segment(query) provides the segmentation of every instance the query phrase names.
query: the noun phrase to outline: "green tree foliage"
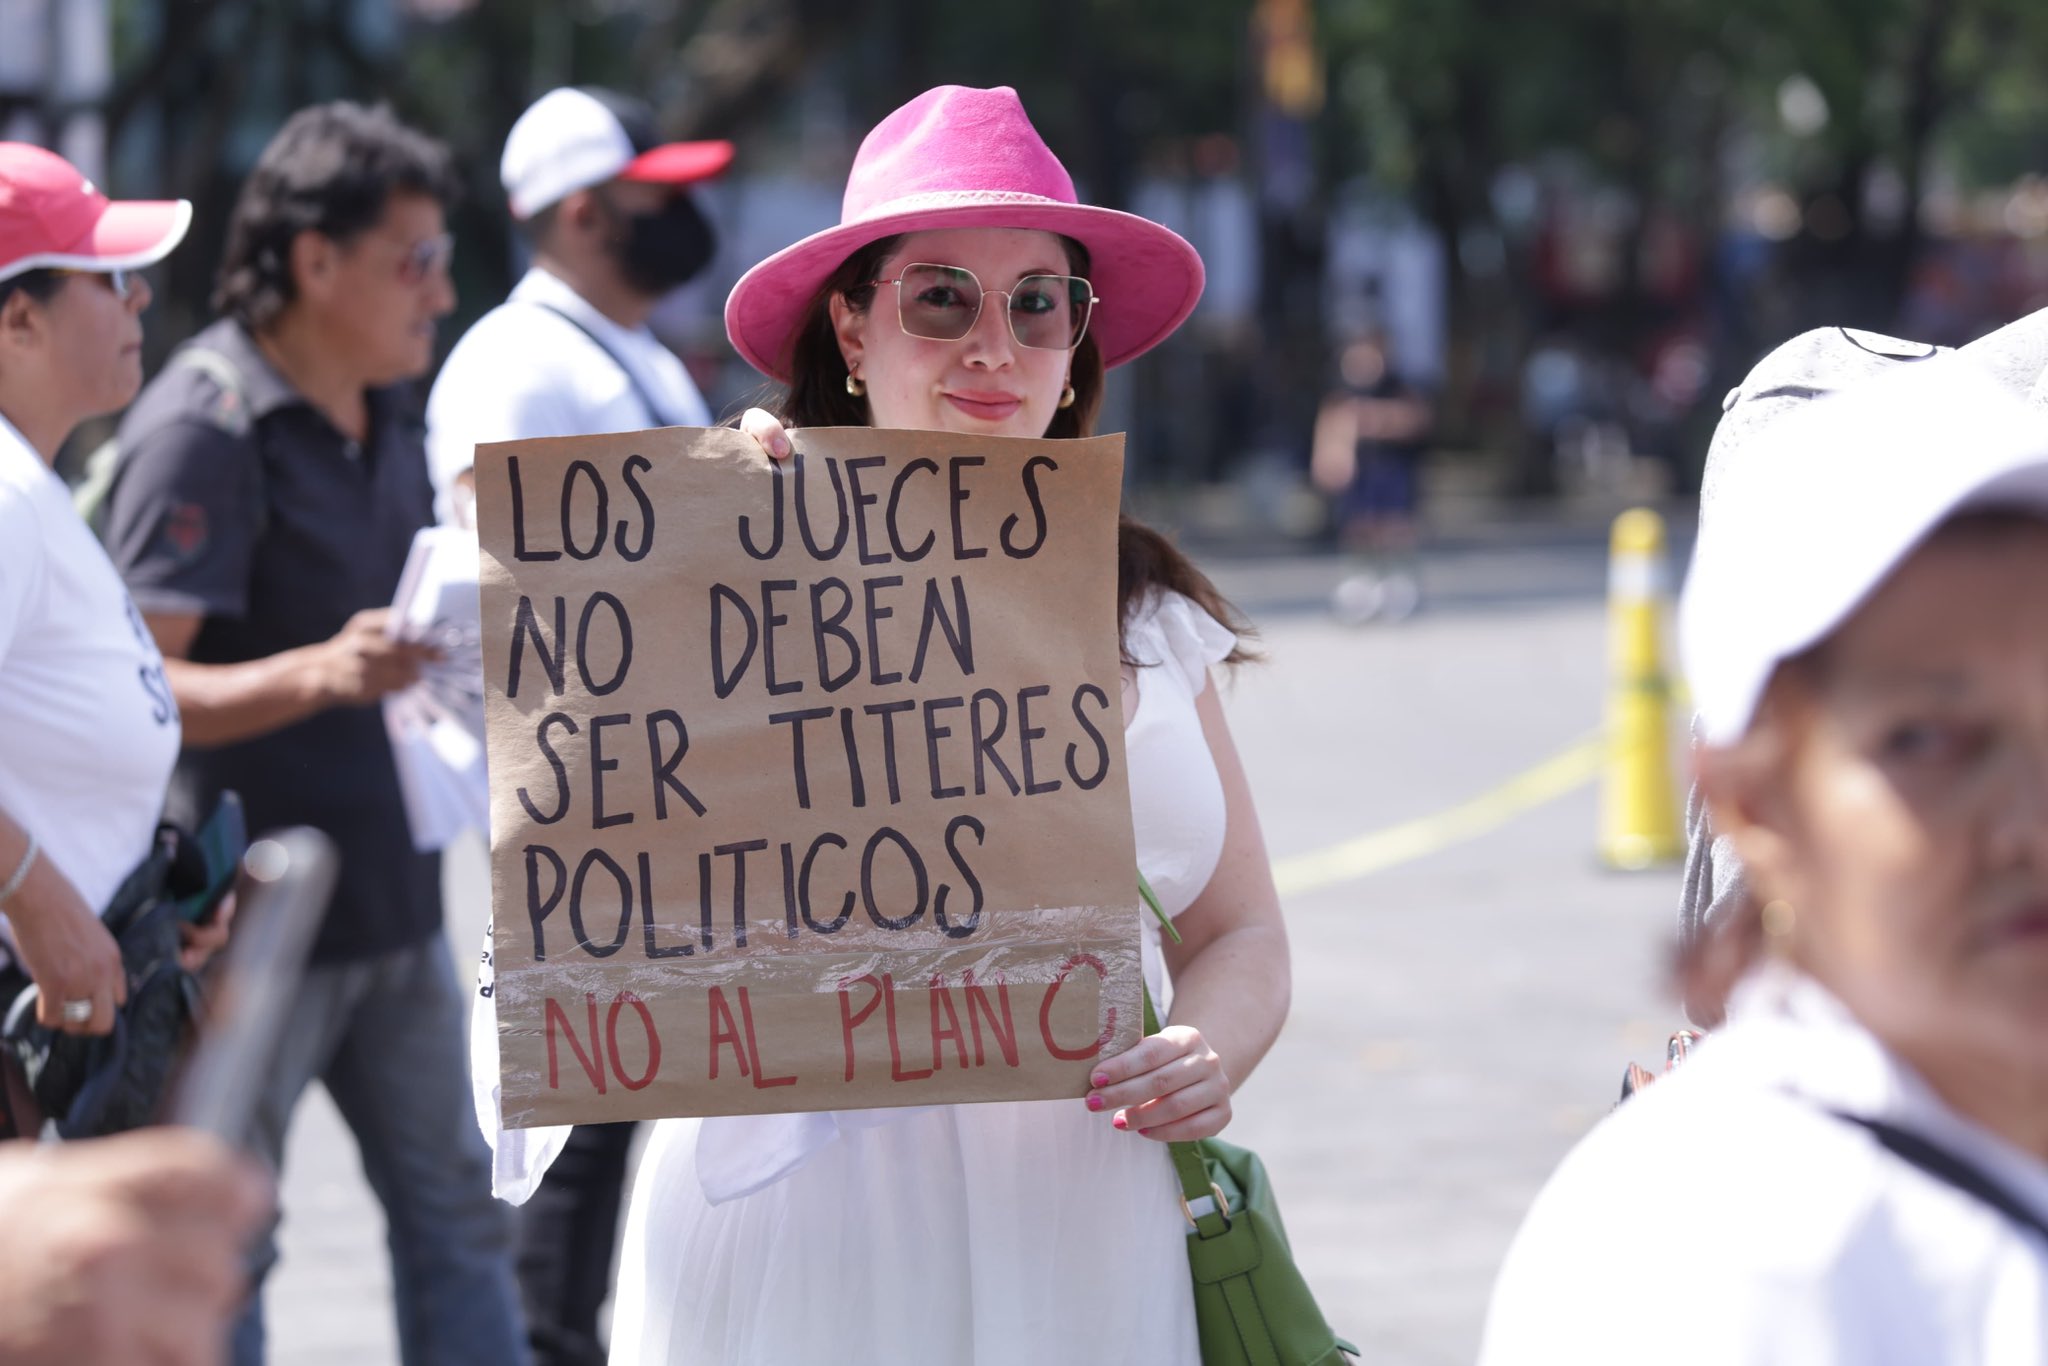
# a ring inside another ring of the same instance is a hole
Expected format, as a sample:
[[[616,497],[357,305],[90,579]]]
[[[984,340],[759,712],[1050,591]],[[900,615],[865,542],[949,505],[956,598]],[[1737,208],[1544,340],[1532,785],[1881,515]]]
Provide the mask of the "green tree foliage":
[[[1803,211],[1801,232],[1784,249],[1798,296],[1770,325],[1783,328],[1832,321],[1892,326],[1923,240],[1920,207],[1938,166],[1970,188],[2040,167],[2048,150],[2048,97],[2037,75],[2048,54],[2048,10],[2024,0],[1387,0],[1323,0],[1334,101],[1329,130],[1333,174],[1368,174],[1407,193],[1444,242],[1450,267],[1454,387],[1469,396],[1478,380],[1478,338],[1527,333],[1526,268],[1508,241],[1503,277],[1474,278],[1472,240],[1509,235],[1493,200],[1503,169],[1566,157],[1637,204],[1637,237],[1624,253],[1626,282],[1606,322],[1609,344],[1626,349],[1652,321],[1637,274],[1641,230],[1659,215],[1711,243],[1727,223],[1736,179],[1767,178],[1785,187]]]
[[[453,146],[471,192],[458,224],[466,310],[502,289],[510,267],[496,168],[503,137],[518,113],[545,88],[588,81],[635,91],[654,101],[673,135],[730,137],[760,146],[789,123],[791,107],[808,86],[823,82],[842,92],[849,122],[862,128],[921,88],[943,82],[1016,85],[1045,133],[1100,202],[1122,203],[1141,165],[1177,156],[1192,136],[1240,131],[1246,18],[1238,0],[1050,0],[1027,6],[972,6],[941,0],[483,0],[467,5],[400,4],[397,0],[114,0],[117,83],[108,116],[123,193],[180,192],[198,201],[197,250],[179,255],[166,311],[189,323],[203,312],[207,276],[235,185],[265,138],[296,106],[335,97],[382,100]]]
[[[1679,225],[1698,244],[1719,239],[1740,186],[1766,179],[1785,188],[1802,211],[1803,230],[1780,248],[1785,286],[1736,350],[1821,319],[1890,327],[1922,249],[1922,199],[2004,184],[2048,165],[2048,7],[2035,0],[1311,0],[1329,96],[1310,129],[1318,183],[1307,204],[1267,218],[1262,354],[1274,362],[1256,389],[1315,384],[1321,324],[1314,295],[1321,215],[1336,186],[1360,179],[1409,202],[1444,245],[1451,319],[1451,432],[1491,393],[1507,412],[1521,357],[1539,328],[1528,225],[1500,195],[1504,170],[1565,166],[1637,206],[1617,294],[1596,322],[1597,344],[1626,355],[1663,322],[1639,270],[1652,224]],[[855,133],[917,90],[943,82],[1016,85],[1041,128],[1096,202],[1123,206],[1146,171],[1258,174],[1260,90],[1247,0],[1041,0],[1022,6],[929,0],[113,0],[119,80],[108,109],[118,190],[187,194],[200,209],[191,248],[172,259],[156,339],[179,336],[201,317],[228,204],[256,149],[292,108],[323,97],[381,99],[454,145],[471,194],[457,221],[465,315],[496,299],[509,280],[511,251],[495,170],[505,130],[536,93],[563,82],[610,83],[650,97],[675,135],[735,137],[755,166],[789,154],[821,167],[850,149],[801,145],[819,107],[840,109]]]

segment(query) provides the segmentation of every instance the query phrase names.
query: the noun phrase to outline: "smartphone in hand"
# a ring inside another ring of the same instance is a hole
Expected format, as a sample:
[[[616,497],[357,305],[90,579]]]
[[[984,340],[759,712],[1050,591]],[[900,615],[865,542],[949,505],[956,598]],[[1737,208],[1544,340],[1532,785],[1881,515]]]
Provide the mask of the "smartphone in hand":
[[[197,889],[174,899],[179,917],[189,923],[202,924],[210,921],[235,883],[248,842],[243,807],[237,792],[223,792],[211,815],[189,842],[190,854],[181,854],[179,862],[183,865],[188,857],[194,860],[201,879]]]

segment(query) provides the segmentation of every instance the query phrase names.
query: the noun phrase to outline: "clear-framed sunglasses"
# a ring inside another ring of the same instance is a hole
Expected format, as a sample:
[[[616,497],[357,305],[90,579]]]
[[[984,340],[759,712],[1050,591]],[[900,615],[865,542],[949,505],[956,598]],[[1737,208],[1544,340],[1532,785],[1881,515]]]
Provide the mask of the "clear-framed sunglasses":
[[[984,289],[975,274],[966,268],[932,263],[914,263],[902,267],[897,277],[868,282],[874,285],[892,284],[896,287],[899,324],[905,334],[922,339],[952,341],[968,336],[977,323],[988,295],[1005,295],[1007,321],[1015,341],[1024,348],[1070,352],[1085,334],[1096,299],[1089,280],[1073,275],[1034,275],[1023,277],[1009,290]]]

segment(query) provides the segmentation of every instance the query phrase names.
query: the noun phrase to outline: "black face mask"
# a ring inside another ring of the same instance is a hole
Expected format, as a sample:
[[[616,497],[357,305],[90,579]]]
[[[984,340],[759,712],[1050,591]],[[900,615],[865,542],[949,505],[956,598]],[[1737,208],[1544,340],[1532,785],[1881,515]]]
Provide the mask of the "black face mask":
[[[649,297],[665,294],[692,279],[709,264],[716,250],[716,232],[687,193],[678,192],[657,212],[627,215],[599,195],[615,226],[609,248],[628,284]]]

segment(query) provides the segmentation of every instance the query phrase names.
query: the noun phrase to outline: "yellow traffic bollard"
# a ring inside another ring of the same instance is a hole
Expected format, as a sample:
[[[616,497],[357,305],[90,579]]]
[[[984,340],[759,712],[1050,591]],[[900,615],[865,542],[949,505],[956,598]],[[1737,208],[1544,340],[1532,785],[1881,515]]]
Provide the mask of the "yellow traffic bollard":
[[[1684,851],[1676,777],[1672,766],[1671,683],[1664,656],[1665,622],[1667,611],[1666,540],[1663,520],[1653,511],[1637,507],[1618,516],[1612,528],[1609,596],[1610,686],[1606,723],[1607,754],[1601,792],[1599,854],[1604,863],[1616,869],[1639,870],[1679,858]]]

